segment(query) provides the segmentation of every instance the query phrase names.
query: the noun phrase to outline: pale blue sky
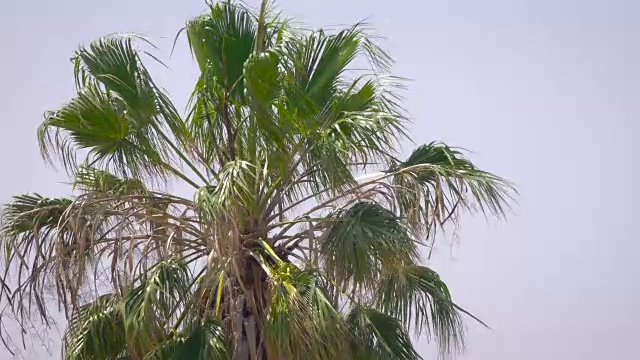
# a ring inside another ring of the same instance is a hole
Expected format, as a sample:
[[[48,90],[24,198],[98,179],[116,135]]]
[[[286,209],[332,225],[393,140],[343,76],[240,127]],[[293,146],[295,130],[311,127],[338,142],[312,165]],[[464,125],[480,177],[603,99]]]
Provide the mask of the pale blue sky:
[[[521,192],[520,204],[507,223],[488,222],[480,217],[464,221],[454,248],[442,242],[433,265],[451,285],[456,300],[493,326],[491,332],[470,322],[468,352],[461,359],[486,360],[561,360],[640,359],[637,339],[640,334],[640,264],[635,261],[640,251],[633,225],[640,196],[637,165],[638,146],[632,144],[640,134],[640,1],[498,0],[436,1],[282,0],[281,10],[313,26],[353,23],[366,17],[386,39],[385,46],[397,58],[396,74],[413,79],[405,104],[416,122],[411,129],[416,143],[440,140],[475,151],[473,159],[486,168],[517,182]],[[17,192],[36,191],[46,195],[65,194],[64,176],[42,165],[34,134],[45,110],[55,108],[73,96],[72,67],[68,59],[79,44],[111,32],[136,31],[155,37],[167,60],[173,38],[186,19],[204,10],[203,0],[22,1],[4,0],[0,4],[0,62],[0,124],[0,199],[5,200]],[[154,72],[178,104],[184,104],[197,71],[182,41],[168,64],[172,70]],[[423,339],[418,346],[425,356],[433,354],[432,348]],[[0,348],[0,359],[9,357]]]

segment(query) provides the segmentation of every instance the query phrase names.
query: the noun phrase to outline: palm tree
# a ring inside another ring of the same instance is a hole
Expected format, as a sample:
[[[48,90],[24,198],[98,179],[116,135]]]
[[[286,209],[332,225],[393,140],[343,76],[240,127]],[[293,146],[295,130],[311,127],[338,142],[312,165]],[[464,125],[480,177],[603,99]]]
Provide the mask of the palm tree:
[[[73,57],[77,95],[61,108],[47,113],[36,134],[45,160],[63,165],[73,184],[73,198],[48,198],[34,193],[16,196],[3,208],[0,240],[5,267],[0,295],[6,304],[3,312],[15,319],[26,333],[42,322],[49,326],[52,312],[61,307],[69,320],[63,341],[63,357],[72,359],[421,359],[411,343],[410,332],[435,338],[444,354],[463,345],[463,314],[474,317],[453,302],[446,284],[420,257],[433,246],[434,235],[467,209],[503,217],[515,192],[510,182],[478,168],[458,149],[436,142],[417,147],[405,161],[396,158],[399,143],[406,140],[406,120],[397,91],[400,80],[388,75],[391,60],[360,23],[336,32],[302,30],[277,14],[264,2],[256,13],[237,3],[210,4],[208,12],[187,22],[184,31],[200,71],[185,116],[181,116],[164,90],[153,81],[143,62],[149,42],[136,36],[110,35],[79,49]],[[168,184],[192,187],[192,199],[170,192]]]

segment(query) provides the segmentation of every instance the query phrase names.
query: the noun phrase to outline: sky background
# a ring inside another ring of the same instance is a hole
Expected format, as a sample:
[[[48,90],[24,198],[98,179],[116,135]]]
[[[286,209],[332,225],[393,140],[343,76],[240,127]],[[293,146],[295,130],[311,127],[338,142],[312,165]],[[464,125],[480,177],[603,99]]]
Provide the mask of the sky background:
[[[460,359],[487,360],[561,360],[640,359],[640,280],[639,245],[634,225],[639,197],[637,164],[640,104],[640,1],[498,0],[439,1],[281,0],[280,7],[287,14],[311,26],[349,24],[367,18],[396,59],[395,74],[412,79],[405,104],[414,121],[410,131],[418,144],[438,140],[473,150],[472,159],[482,167],[517,182],[522,196],[507,222],[488,221],[482,217],[466,218],[456,236],[441,242],[432,265],[451,286],[455,300],[488,323],[493,331],[469,322],[468,350]],[[154,39],[171,70],[154,69],[154,75],[182,109],[198,72],[182,38],[170,60],[171,42],[184,21],[206,9],[203,0],[87,0],[33,1],[1,0],[0,5],[0,200],[5,201],[13,194],[32,191],[51,196],[68,194],[64,175],[42,163],[34,134],[45,110],[54,109],[73,96],[72,64],[68,61],[77,46],[111,32],[143,32]],[[420,339],[417,347],[428,360],[434,352],[432,344]],[[31,351],[30,358],[49,359],[44,351]],[[54,334],[52,359],[59,357]],[[0,347],[0,358],[10,358]]]

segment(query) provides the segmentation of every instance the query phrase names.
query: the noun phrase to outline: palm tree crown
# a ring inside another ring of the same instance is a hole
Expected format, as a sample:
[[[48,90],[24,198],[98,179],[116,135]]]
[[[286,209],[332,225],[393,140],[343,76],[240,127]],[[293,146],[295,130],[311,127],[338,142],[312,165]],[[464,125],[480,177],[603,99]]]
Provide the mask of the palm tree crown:
[[[5,265],[1,294],[6,310],[28,331],[38,319],[48,324],[56,300],[68,318],[63,348],[64,359],[419,359],[408,333],[435,337],[444,354],[463,345],[462,313],[472,316],[453,302],[445,282],[421,260],[421,254],[430,249],[435,233],[465,209],[503,216],[515,191],[510,182],[477,168],[459,149],[435,142],[417,147],[405,161],[397,158],[396,148],[406,138],[406,120],[397,92],[400,80],[388,75],[392,60],[376,43],[362,23],[335,32],[303,30],[273,12],[265,0],[257,13],[231,1],[210,5],[208,12],[189,21],[183,29],[200,72],[189,101],[187,115],[181,116],[164,90],[153,81],[143,62],[148,41],[134,36],[110,35],[79,49],[73,57],[77,95],[59,109],[46,114],[37,136],[44,159],[62,164],[73,182],[73,198],[49,198],[34,194],[18,195],[3,208],[0,237]],[[166,190],[169,180],[193,187],[193,198],[184,198]]]

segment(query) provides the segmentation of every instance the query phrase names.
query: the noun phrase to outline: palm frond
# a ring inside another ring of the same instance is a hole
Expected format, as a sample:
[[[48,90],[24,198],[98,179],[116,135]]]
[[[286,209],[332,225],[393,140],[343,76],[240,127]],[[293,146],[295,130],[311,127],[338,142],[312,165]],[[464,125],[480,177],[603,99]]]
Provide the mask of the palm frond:
[[[388,156],[402,136],[405,119],[402,111],[383,85],[382,77],[375,73],[360,75],[351,80],[346,74],[359,57],[371,60],[372,53],[367,45],[372,43],[362,26],[357,25],[334,34],[328,34],[322,31],[313,32],[308,35],[294,37],[289,41],[284,41],[279,51],[283,70],[283,105],[278,108],[278,115],[290,118],[301,138],[298,142],[303,143],[302,166],[310,171],[309,177],[313,192],[329,189],[337,193],[354,184],[353,164],[359,163],[364,168],[379,162],[387,163],[393,159]]]
[[[165,93],[154,84],[132,43],[132,37],[112,35],[92,42],[89,46],[80,48],[75,56],[78,96],[58,110],[47,113],[44,121],[37,131],[42,155],[50,162],[54,156],[59,158],[67,171],[75,173],[79,156],[86,156],[85,161],[90,166],[100,168],[116,174],[131,177],[147,176],[153,178],[170,172],[186,180],[184,175],[171,165],[172,160],[170,154],[178,155],[183,161],[188,161],[182,151],[165,132],[170,133],[184,145],[186,126]],[[188,163],[199,174],[192,164]]]
[[[14,196],[13,201],[3,207],[2,216],[2,230],[3,235],[11,237],[29,233],[27,236],[31,236],[33,231],[46,231],[56,227],[59,223],[63,215],[74,200],[67,198],[46,198],[36,193]]]
[[[456,209],[461,208],[471,209],[476,208],[482,212],[500,216],[504,216],[514,198],[516,191],[513,184],[495,175],[479,169],[463,155],[459,149],[453,148],[441,143],[434,142],[421,146],[414,150],[408,159],[392,169],[397,175],[393,178],[397,189],[396,193],[400,215],[406,217],[417,233],[424,233],[425,228],[427,233],[436,226],[441,226],[455,214]]]
[[[45,120],[38,130],[38,137],[42,152],[47,159],[52,160],[51,153],[55,151],[68,171],[74,172],[77,162],[78,151],[85,149],[89,151],[87,161],[94,166],[99,165],[104,169],[126,176],[156,175],[163,172],[161,153],[153,142],[148,127],[137,128],[117,100],[94,85],[89,85],[78,92],[77,97],[57,111],[48,113]]]
[[[70,319],[64,340],[64,360],[83,360],[87,359],[102,360],[117,360],[122,353],[127,352],[127,341],[119,302],[113,294],[103,295],[92,302],[82,306]]]
[[[255,207],[257,199],[254,197],[257,192],[255,188],[256,180],[259,175],[260,170],[250,163],[245,161],[237,160],[227,162],[220,172],[218,177],[218,181],[214,186],[204,187],[198,191],[195,198],[198,208],[205,217],[212,220],[219,219],[235,219],[236,224],[240,226],[244,225],[249,220],[247,217]]]
[[[319,250],[327,272],[332,279],[343,286],[353,286],[356,290],[369,289],[374,286],[385,268],[396,264],[414,260],[418,257],[417,245],[410,236],[408,230],[399,218],[389,210],[376,203],[368,202],[359,202],[348,209],[341,211],[333,216],[333,225],[319,239]]]
[[[389,160],[389,155],[404,135],[404,119],[401,109],[392,104],[386,89],[382,84],[382,79],[373,78],[369,76],[363,76],[355,79],[343,93],[337,96],[332,108],[331,114],[326,120],[327,136],[343,144],[345,150],[353,156],[355,161],[362,162],[366,164]]]
[[[74,187],[86,193],[98,193],[106,195],[118,196],[133,195],[139,195],[146,194],[148,190],[143,181],[137,178],[120,178],[106,171],[90,167],[83,167],[78,170],[76,176]]]
[[[414,348],[409,335],[398,320],[384,313],[368,308],[357,305],[352,308],[347,317],[347,323],[354,341],[354,360],[420,360],[422,359]]]
[[[200,67],[201,73],[190,100],[191,108],[188,123],[191,141],[207,166],[212,169],[217,165],[221,168],[227,160],[248,159],[247,154],[256,151],[248,151],[246,147],[251,145],[245,139],[246,127],[244,123],[248,113],[240,107],[245,104],[245,90],[243,76],[246,62],[254,52],[257,28],[253,15],[243,6],[227,2],[210,5],[210,12],[188,21],[185,28],[191,51]]]
[[[132,121],[143,122],[148,122],[153,120],[156,113],[156,95],[151,83],[149,75],[140,61],[137,53],[133,46],[131,37],[119,36],[114,35],[100,39],[91,43],[88,47],[82,47],[77,52],[76,78],[81,78],[81,83],[86,84],[80,88],[86,87],[89,82],[97,82],[103,85],[105,89],[118,95],[129,111],[135,113],[131,117]],[[147,124],[139,124],[143,126]]]
[[[400,320],[405,327],[411,327],[419,334],[434,335],[443,353],[448,353],[462,349],[464,345],[464,326],[458,306],[453,302],[448,288],[436,272],[424,266],[412,265],[400,265],[393,271],[389,271],[381,278],[376,291],[376,305],[382,312]]]
[[[248,125],[252,127],[251,138],[246,141],[258,142],[247,151],[265,150],[269,153],[285,152],[290,145],[286,143],[292,126],[288,123],[288,117],[278,112],[278,108],[281,101],[283,88],[282,81],[283,74],[280,70],[281,55],[276,50],[267,50],[261,53],[255,53],[245,62],[244,75],[244,81],[247,97],[247,103],[252,112],[251,120]]]
[[[200,67],[202,73],[206,73],[208,77],[219,79],[223,88],[232,96],[238,100],[243,96],[244,88],[241,79],[245,62],[253,51],[256,40],[256,25],[253,18],[247,9],[241,6],[226,2],[210,5],[210,13],[198,17],[189,21],[186,26],[187,35],[192,52]]]
[[[47,198],[37,194],[24,194],[13,197],[13,201],[3,206],[0,222],[0,241],[2,248],[2,261],[4,265],[1,282],[0,297],[5,297],[12,311],[23,324],[27,317],[31,316],[32,306],[35,302],[38,316],[46,321],[49,316],[45,298],[47,291],[51,285],[46,279],[47,275],[56,270],[52,260],[65,254],[77,243],[77,239],[90,228],[88,222],[83,225],[75,224],[76,229],[80,228],[84,231],[76,237],[73,233],[74,226],[67,221],[67,214],[74,200],[67,198]],[[9,280],[13,280],[18,285],[12,286],[8,285]]]
[[[291,39],[285,46],[286,52],[290,59],[289,63],[292,68],[294,81],[291,90],[302,90],[308,106],[300,106],[301,104],[294,104],[302,110],[315,111],[323,109],[335,93],[342,79],[341,75],[346,70],[348,65],[355,59],[359,52],[359,47],[363,38],[362,31],[357,25],[353,27],[342,31],[334,35],[328,35],[322,31],[313,32],[304,37]],[[315,109],[306,107],[312,105]],[[292,100],[298,98],[293,96]]]
[[[146,277],[125,296],[123,307],[123,322],[131,353],[141,356],[153,350],[157,344],[165,340],[173,323],[180,316],[177,312],[189,298],[191,279],[190,269],[181,262],[171,259],[167,259],[156,264]]]
[[[14,196],[12,202],[5,205],[2,209],[2,214],[0,232],[3,250],[3,259],[7,267],[13,263],[17,263],[21,269],[28,269],[34,264],[40,264],[39,260],[46,261],[48,257],[52,257],[56,249],[56,245],[60,242],[67,245],[71,245],[75,239],[70,228],[60,225],[65,223],[66,216],[73,202],[71,198],[47,198],[35,193]],[[6,276],[10,275],[7,271]]]
[[[88,47],[82,47],[76,52],[75,61],[76,82],[80,89],[85,87],[92,83],[100,84],[102,89],[109,93],[117,95],[118,99],[125,105],[130,121],[134,123],[134,127],[142,129],[151,126],[157,131],[166,125],[180,140],[184,131],[184,124],[168,97],[154,82],[143,63],[138,50],[134,46],[134,41],[153,46],[148,40],[138,36],[122,35],[111,35],[92,42]],[[159,61],[155,56],[148,52],[143,51],[154,60]]]
[[[170,352],[164,354],[170,353],[170,356],[162,357],[158,357],[158,359],[182,359],[205,360],[225,360],[230,359],[227,348],[227,342],[225,333],[221,323],[217,320],[211,319],[206,319],[191,328],[187,337],[183,340]]]
[[[346,331],[344,322],[341,316],[326,297],[324,290],[320,287],[321,281],[317,273],[311,270],[302,270],[294,265],[282,261],[276,258],[276,266],[271,266],[265,261],[261,261],[269,277],[271,297],[271,301],[268,308],[262,335],[266,341],[269,355],[284,359],[297,359],[304,358],[316,360],[326,360],[340,358],[346,349],[345,337]]]

